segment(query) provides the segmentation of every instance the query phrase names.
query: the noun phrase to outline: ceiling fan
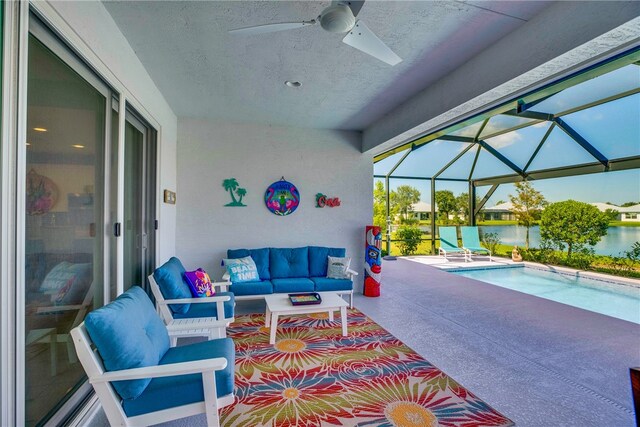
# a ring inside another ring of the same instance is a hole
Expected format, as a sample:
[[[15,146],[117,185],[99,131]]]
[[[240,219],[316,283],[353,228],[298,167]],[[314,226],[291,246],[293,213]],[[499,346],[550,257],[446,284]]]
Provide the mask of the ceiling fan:
[[[388,64],[393,66],[401,62],[401,58],[397,55],[383,42],[360,20],[356,21],[356,18],[365,1],[333,1],[331,5],[323,10],[317,18],[306,21],[267,24],[230,30],[229,33],[234,34],[254,35],[313,26],[318,23],[324,30],[334,33],[347,33],[342,41],[347,44]]]

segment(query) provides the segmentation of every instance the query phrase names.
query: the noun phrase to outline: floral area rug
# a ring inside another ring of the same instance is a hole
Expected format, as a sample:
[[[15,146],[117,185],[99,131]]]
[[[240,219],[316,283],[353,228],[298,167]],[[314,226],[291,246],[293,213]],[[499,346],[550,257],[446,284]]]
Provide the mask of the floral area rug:
[[[307,427],[330,426],[384,426],[409,427],[450,426],[472,427],[481,426],[511,426],[513,423],[420,356],[359,311],[353,309],[348,312],[348,338],[341,335],[340,318],[337,314],[334,322],[329,322],[327,313],[280,318],[275,345],[269,345],[269,329],[264,326],[264,314],[238,316],[227,332],[236,345],[236,403],[222,410],[222,426],[303,426]]]

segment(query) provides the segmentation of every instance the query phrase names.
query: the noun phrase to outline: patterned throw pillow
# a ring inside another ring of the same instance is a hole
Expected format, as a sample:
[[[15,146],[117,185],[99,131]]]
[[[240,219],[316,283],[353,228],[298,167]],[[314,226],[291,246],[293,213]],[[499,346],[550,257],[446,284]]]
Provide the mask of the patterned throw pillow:
[[[208,274],[201,268],[194,271],[188,271],[184,273],[185,278],[193,296],[196,297],[212,297],[215,293],[215,289]]]
[[[260,280],[256,265],[251,256],[235,259],[224,259],[223,262],[230,276],[230,280],[232,283],[236,283],[260,281]]]
[[[40,288],[40,291],[51,296],[51,302],[57,304],[77,304],[81,302],[91,284],[92,265],[89,263],[80,263],[76,264],[63,261],[56,265],[46,276]]]
[[[336,257],[328,256],[327,278],[340,279],[344,279],[348,277],[346,271],[349,267],[351,259],[350,257]]]

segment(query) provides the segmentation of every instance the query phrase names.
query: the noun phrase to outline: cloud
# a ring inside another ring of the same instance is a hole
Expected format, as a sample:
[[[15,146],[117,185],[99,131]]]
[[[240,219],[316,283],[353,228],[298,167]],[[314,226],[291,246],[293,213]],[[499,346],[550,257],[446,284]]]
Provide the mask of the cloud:
[[[493,147],[497,149],[503,148],[513,144],[523,139],[523,137],[518,131],[515,131],[500,135],[489,139],[486,141]]]
[[[541,122],[536,123],[530,126],[537,128],[545,127],[549,126],[549,122],[545,121],[541,121]]]

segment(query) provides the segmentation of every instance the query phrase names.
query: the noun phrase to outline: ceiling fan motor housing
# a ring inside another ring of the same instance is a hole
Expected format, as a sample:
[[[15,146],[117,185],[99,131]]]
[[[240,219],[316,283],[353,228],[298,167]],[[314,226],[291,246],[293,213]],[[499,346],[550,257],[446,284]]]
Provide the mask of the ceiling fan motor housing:
[[[340,3],[337,3],[326,8],[319,17],[322,28],[327,31],[335,33],[344,33],[351,30],[355,23],[355,18],[352,11],[348,5]]]

